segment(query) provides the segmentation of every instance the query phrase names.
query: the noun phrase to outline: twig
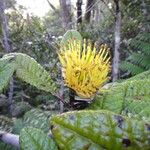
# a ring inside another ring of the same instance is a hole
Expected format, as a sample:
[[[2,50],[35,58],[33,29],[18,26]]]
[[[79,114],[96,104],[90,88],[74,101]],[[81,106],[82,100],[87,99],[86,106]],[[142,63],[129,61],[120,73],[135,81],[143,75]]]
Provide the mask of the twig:
[[[5,142],[3,143],[9,144],[17,148],[18,150],[20,148],[19,141],[19,135],[17,135],[9,133],[1,132],[0,130],[0,141]]]
[[[51,4],[49,0],[47,0],[47,1],[49,5],[54,11],[54,12],[58,13],[56,7],[55,9],[54,5]]]

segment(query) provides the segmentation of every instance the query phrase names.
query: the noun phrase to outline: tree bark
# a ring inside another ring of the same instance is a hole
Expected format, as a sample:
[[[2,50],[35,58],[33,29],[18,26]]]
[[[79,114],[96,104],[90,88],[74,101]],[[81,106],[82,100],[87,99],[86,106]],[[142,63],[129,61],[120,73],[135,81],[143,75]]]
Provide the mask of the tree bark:
[[[6,5],[6,1],[4,0],[0,0],[0,15],[1,25],[3,37],[2,43],[4,44],[2,44],[5,51],[7,53],[11,52],[11,48],[9,40],[9,33],[8,24],[7,17],[5,13]],[[9,113],[12,114],[12,110],[13,98],[13,77],[12,80],[10,82],[8,96],[8,105]]]
[[[8,27],[7,18],[4,11],[5,11],[6,7],[6,5],[5,0],[0,0],[0,15],[1,25],[3,37],[3,45],[4,47],[3,48],[5,49],[6,53],[9,53],[11,50],[9,42],[9,32]]]
[[[61,11],[59,12],[61,12],[62,20],[62,25],[65,31],[66,31],[72,28],[71,24],[72,20],[71,11],[71,0],[59,0],[60,4]],[[63,79],[62,77],[62,81],[59,93],[62,101],[64,101],[64,84]],[[60,112],[61,114],[64,110],[64,106],[63,102],[60,101]]]
[[[14,101],[13,101],[14,87],[14,81],[13,77],[12,77],[9,84],[8,98],[8,108],[10,115],[12,115],[13,109],[13,105]]]
[[[60,4],[61,11],[62,21],[62,25],[65,31],[69,30],[70,28],[71,30],[71,23],[72,19],[71,12],[71,1],[69,0],[59,0]]]
[[[78,25],[82,24],[82,0],[77,0],[76,7],[77,5],[77,25]]]
[[[88,24],[90,21],[92,8],[95,1],[93,0],[87,0],[86,7],[85,20]]]
[[[97,4],[96,8],[95,12],[96,10],[95,15],[95,23],[99,23],[100,21],[100,13],[99,4],[98,6]]]
[[[115,46],[113,59],[112,70],[112,80],[115,81],[118,79],[119,73],[119,69],[120,53],[119,51],[120,47],[120,41],[121,37],[120,39],[121,22],[121,18],[120,5],[120,1],[118,0],[114,0],[115,6],[115,14],[116,12],[115,17],[115,29],[114,34],[115,42],[114,44]]]
[[[148,14],[147,5],[145,0],[141,0],[141,9],[143,16],[143,24],[142,31],[145,32],[149,32],[150,30],[150,23],[149,25],[148,20],[150,20],[150,14]]]

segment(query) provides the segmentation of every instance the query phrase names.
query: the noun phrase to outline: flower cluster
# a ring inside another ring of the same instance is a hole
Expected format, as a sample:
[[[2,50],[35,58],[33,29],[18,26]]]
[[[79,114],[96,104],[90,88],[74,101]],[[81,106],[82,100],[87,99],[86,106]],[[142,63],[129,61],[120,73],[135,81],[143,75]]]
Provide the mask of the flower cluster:
[[[92,45],[91,43],[86,40],[83,41],[83,43],[77,40],[70,40],[66,46],[62,47],[58,53],[59,58],[62,66],[62,71],[64,79],[64,81],[66,85],[67,86],[75,91],[77,95],[83,98],[90,98],[94,96],[97,91],[104,83],[108,79],[107,75],[108,75],[110,65],[109,64],[110,57],[108,55],[108,51],[109,49],[106,44],[101,45],[98,51],[97,52],[96,45],[97,44]]]

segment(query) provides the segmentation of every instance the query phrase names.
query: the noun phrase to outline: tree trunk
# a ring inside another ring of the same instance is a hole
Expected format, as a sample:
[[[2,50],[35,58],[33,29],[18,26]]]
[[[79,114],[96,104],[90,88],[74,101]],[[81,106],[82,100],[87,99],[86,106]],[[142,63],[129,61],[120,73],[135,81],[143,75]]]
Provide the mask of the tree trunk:
[[[150,30],[150,24],[148,22],[149,18],[150,20],[150,15],[148,14],[147,5],[145,0],[141,0],[141,9],[143,16],[143,24],[142,31],[145,32],[149,32]]]
[[[11,47],[10,45],[8,25],[7,17],[5,13],[6,5],[6,1],[4,0],[0,0],[0,15],[1,25],[3,37],[2,43],[4,44],[2,44],[5,51],[7,53],[11,52]],[[13,78],[10,82],[8,96],[8,105],[9,113],[12,114],[12,110],[13,98]]]
[[[72,28],[71,23],[72,19],[71,12],[71,0],[59,0],[60,4],[61,11],[59,12],[61,12],[62,20],[62,25],[65,31],[66,31]],[[62,100],[63,102],[64,100],[64,84],[63,79],[62,77],[62,81],[59,93]],[[63,104],[60,100],[60,112],[61,114],[64,110]]]
[[[93,5],[95,1],[93,0],[87,0],[86,7],[85,20],[88,24],[90,21],[91,16],[91,12]]]
[[[59,0],[60,4],[61,11],[62,21],[62,25],[65,31],[71,29],[71,23],[72,19],[71,14],[71,1],[69,0]]]
[[[115,38],[114,36],[115,40],[115,47],[113,59],[112,72],[112,80],[115,81],[118,79],[119,73],[119,65],[120,57],[119,59],[120,51],[119,53],[120,45],[120,36],[121,22],[121,18],[120,5],[120,1],[118,0],[114,0],[115,6],[115,14],[116,12],[115,17],[115,29],[114,33],[115,32],[114,34]]]
[[[98,4],[96,7],[96,8],[95,12],[96,10],[95,15],[95,23],[99,23],[100,21],[100,17],[101,19],[100,14],[100,9]]]
[[[76,7],[77,5],[77,25],[78,25],[82,24],[82,0],[77,0]]]
[[[0,14],[1,26],[2,30],[3,38],[2,42],[3,40],[3,45],[4,47],[3,48],[5,49],[6,53],[9,53],[11,50],[9,42],[9,32],[8,27],[7,18],[4,12],[5,11],[6,3],[5,5],[5,0],[0,0]]]

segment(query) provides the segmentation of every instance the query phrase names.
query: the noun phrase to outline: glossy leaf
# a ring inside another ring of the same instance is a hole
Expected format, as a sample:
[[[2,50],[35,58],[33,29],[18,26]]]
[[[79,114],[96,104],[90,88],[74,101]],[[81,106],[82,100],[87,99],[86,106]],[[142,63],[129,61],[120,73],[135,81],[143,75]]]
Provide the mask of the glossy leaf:
[[[147,150],[149,149],[150,141],[149,142],[150,132],[150,124],[146,123],[136,120],[131,120],[127,118],[120,115],[116,114],[106,111],[102,110],[104,111],[78,111],[66,113],[59,116],[55,116],[51,118],[50,124],[52,125],[52,132],[55,140],[57,144],[61,150],[113,150],[111,149],[117,150],[121,150],[125,149],[130,150],[142,149]]]

